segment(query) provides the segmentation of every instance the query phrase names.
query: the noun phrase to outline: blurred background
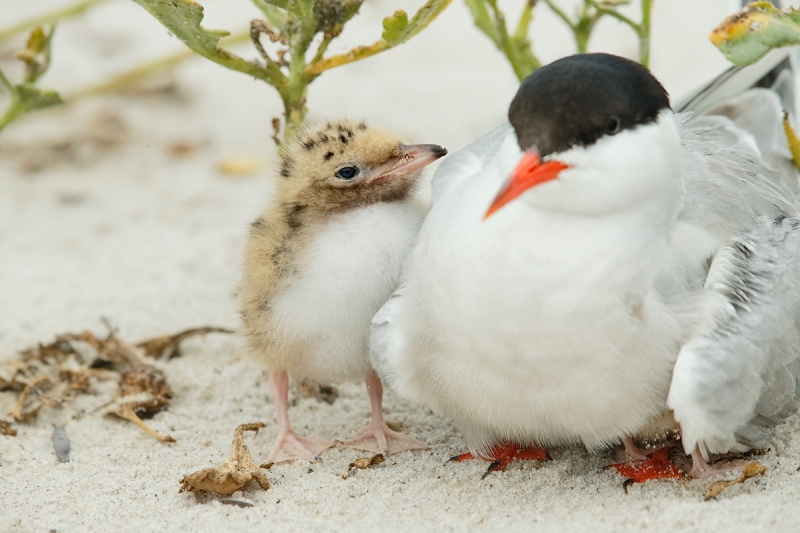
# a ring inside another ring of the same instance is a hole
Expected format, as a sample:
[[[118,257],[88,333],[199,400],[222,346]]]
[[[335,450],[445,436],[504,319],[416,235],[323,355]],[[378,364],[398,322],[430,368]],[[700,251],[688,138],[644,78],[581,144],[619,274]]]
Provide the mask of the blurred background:
[[[197,57],[113,93],[86,97],[85,91],[135,67],[185,49],[165,28],[131,0],[108,0],[57,25],[51,66],[38,85],[58,90],[68,103],[23,117],[0,133],[0,348],[8,351],[63,331],[96,326],[103,315],[135,337],[205,323],[237,326],[234,292],[248,223],[268,204],[276,152],[271,121],[284,110],[275,90],[264,83]],[[476,27],[464,3],[457,0],[423,32],[405,44],[374,57],[327,71],[309,87],[309,121],[348,116],[399,132],[413,142],[439,143],[454,151],[502,121],[518,83],[506,59]],[[723,19],[740,8],[739,0],[655,0],[652,17],[651,69],[675,98],[730,66],[710,42],[707,35]],[[422,0],[365,0],[360,12],[329,49],[329,55],[378,40],[383,18],[400,8],[414,14]],[[545,63],[576,51],[571,32],[546,6],[536,7],[530,34],[537,56]],[[248,0],[205,0],[205,27],[240,32],[262,14]],[[589,51],[605,51],[636,59],[638,42],[630,28],[607,16],[600,22],[589,43]],[[63,0],[1,1],[0,29],[71,3]],[[0,67],[12,80],[21,77],[21,66],[13,54],[24,46],[25,33],[0,44]],[[514,26],[523,2],[511,0],[499,2]],[[247,59],[258,57],[248,41],[232,49]],[[582,4],[579,0],[560,0],[556,2],[569,14]],[[639,1],[621,10],[638,21]],[[0,90],[0,109],[5,107],[8,95]]]

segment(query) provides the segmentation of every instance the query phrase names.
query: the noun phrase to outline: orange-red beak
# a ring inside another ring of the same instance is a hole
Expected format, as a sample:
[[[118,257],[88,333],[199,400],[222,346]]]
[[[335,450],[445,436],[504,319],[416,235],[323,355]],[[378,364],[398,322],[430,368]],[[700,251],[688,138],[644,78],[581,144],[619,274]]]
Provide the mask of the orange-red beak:
[[[555,179],[562,170],[569,168],[566,164],[556,161],[548,161],[541,164],[538,152],[528,151],[524,155],[506,184],[496,197],[484,216],[484,220],[490,216],[502,207],[518,197],[527,190],[542,183]]]

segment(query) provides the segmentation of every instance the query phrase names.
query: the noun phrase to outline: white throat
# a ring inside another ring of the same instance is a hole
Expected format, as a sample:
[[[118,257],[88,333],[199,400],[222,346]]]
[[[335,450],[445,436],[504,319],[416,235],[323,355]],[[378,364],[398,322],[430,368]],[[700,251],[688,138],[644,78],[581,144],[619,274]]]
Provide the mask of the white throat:
[[[644,209],[664,222],[675,215],[682,199],[683,185],[680,177],[681,149],[677,126],[671,110],[664,110],[654,123],[623,131],[616,135],[603,137],[588,147],[577,146],[563,152],[549,155],[546,160],[557,160],[571,166],[559,174],[558,178],[535,187],[524,194],[521,200],[535,209],[575,215],[594,216],[611,215],[626,211]]]

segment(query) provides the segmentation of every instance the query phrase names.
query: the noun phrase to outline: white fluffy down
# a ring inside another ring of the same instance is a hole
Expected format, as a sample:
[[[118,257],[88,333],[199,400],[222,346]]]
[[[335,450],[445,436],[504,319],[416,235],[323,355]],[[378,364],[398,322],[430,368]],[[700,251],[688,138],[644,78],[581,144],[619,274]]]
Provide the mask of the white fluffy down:
[[[297,273],[291,277],[290,285],[271,304],[276,317],[281,323],[281,330],[286,342],[294,344],[295,355],[289,363],[288,372],[294,376],[329,382],[362,379],[370,370],[367,348],[370,320],[396,287],[403,261],[414,241],[422,219],[421,210],[410,202],[374,204],[335,215],[317,230],[314,240],[297,260]]]

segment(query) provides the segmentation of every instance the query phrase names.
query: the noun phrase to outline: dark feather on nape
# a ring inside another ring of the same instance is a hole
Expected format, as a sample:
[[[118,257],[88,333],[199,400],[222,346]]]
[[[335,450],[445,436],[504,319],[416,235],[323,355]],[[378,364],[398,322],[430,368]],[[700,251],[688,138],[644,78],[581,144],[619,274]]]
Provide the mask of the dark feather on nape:
[[[281,166],[280,175],[286,178],[290,177],[294,169],[294,162],[291,157],[285,156],[281,162]]]
[[[308,206],[301,204],[288,204],[284,209],[287,224],[292,230],[296,230],[302,227],[302,214]]]
[[[367,126],[365,122],[361,122],[357,125],[357,129],[363,131],[367,129]]]
[[[261,217],[260,217],[256,219],[251,223],[251,231],[254,232],[259,232],[264,231],[267,227],[265,222],[263,218]]]

